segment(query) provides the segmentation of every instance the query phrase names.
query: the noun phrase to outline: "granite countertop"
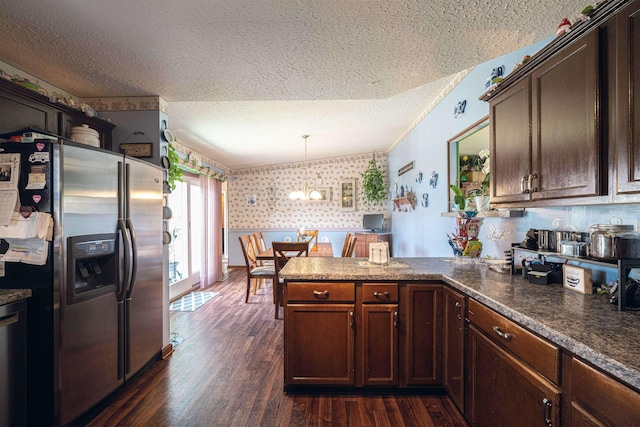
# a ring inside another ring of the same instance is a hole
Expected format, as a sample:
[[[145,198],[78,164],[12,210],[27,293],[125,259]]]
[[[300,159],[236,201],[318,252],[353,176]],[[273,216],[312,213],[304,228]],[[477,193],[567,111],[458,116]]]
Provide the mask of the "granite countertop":
[[[0,289],[0,305],[3,305],[32,297],[32,291],[29,289]]]
[[[609,303],[606,295],[585,295],[566,289],[560,284],[542,285],[532,284],[518,276],[497,272],[488,268],[487,264],[454,262],[445,258],[392,258],[390,266],[369,266],[365,258],[292,258],[280,273],[280,277],[287,280],[407,281],[426,280],[438,280],[446,283],[530,330],[589,362],[622,381],[640,390],[640,311],[618,311],[617,306]]]

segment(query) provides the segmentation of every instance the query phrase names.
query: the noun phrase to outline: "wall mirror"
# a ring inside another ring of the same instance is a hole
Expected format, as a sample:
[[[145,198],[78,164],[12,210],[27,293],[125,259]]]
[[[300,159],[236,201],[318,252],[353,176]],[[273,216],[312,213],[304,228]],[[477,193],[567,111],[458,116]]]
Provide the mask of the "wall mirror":
[[[478,154],[483,150],[489,150],[489,141],[490,137],[489,128],[489,117],[486,116],[460,133],[448,140],[449,148],[448,152],[449,184],[458,185],[467,197],[478,195],[485,175],[482,171],[482,160]],[[449,192],[449,197],[451,200],[451,192]]]

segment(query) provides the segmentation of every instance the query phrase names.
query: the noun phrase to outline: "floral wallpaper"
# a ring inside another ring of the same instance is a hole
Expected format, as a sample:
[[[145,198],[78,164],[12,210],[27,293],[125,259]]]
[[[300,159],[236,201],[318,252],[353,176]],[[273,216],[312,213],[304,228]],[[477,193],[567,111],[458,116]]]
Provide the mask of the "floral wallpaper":
[[[304,163],[286,164],[233,171],[233,177],[228,181],[229,197],[229,228],[236,228],[317,228],[361,228],[363,213],[383,213],[390,207],[389,203],[371,208],[365,206],[361,184],[361,174],[366,168],[373,154],[360,155],[313,161],[309,161],[306,170]],[[355,210],[341,209],[341,181],[355,178],[357,195]],[[315,187],[326,195],[326,200],[317,201],[309,200],[291,200],[287,197],[291,191],[304,185],[306,175],[310,192]],[[376,153],[376,160],[387,177],[386,155]]]

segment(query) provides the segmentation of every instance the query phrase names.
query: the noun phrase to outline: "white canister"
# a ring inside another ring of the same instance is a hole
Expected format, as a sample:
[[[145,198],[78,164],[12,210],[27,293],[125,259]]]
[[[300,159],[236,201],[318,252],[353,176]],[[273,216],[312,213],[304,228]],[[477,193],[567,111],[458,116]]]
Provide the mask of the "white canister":
[[[83,124],[80,126],[76,126],[71,129],[71,140],[77,142],[89,145],[96,147],[100,147],[100,142],[99,135],[97,131],[91,128],[87,124]]]

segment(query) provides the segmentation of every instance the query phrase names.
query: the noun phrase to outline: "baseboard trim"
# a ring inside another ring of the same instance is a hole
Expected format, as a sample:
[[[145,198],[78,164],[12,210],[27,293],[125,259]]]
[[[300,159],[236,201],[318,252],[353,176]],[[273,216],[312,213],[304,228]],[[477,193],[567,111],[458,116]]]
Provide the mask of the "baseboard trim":
[[[161,358],[164,360],[170,357],[174,350],[173,349],[173,345],[169,344],[163,346],[161,353]]]

